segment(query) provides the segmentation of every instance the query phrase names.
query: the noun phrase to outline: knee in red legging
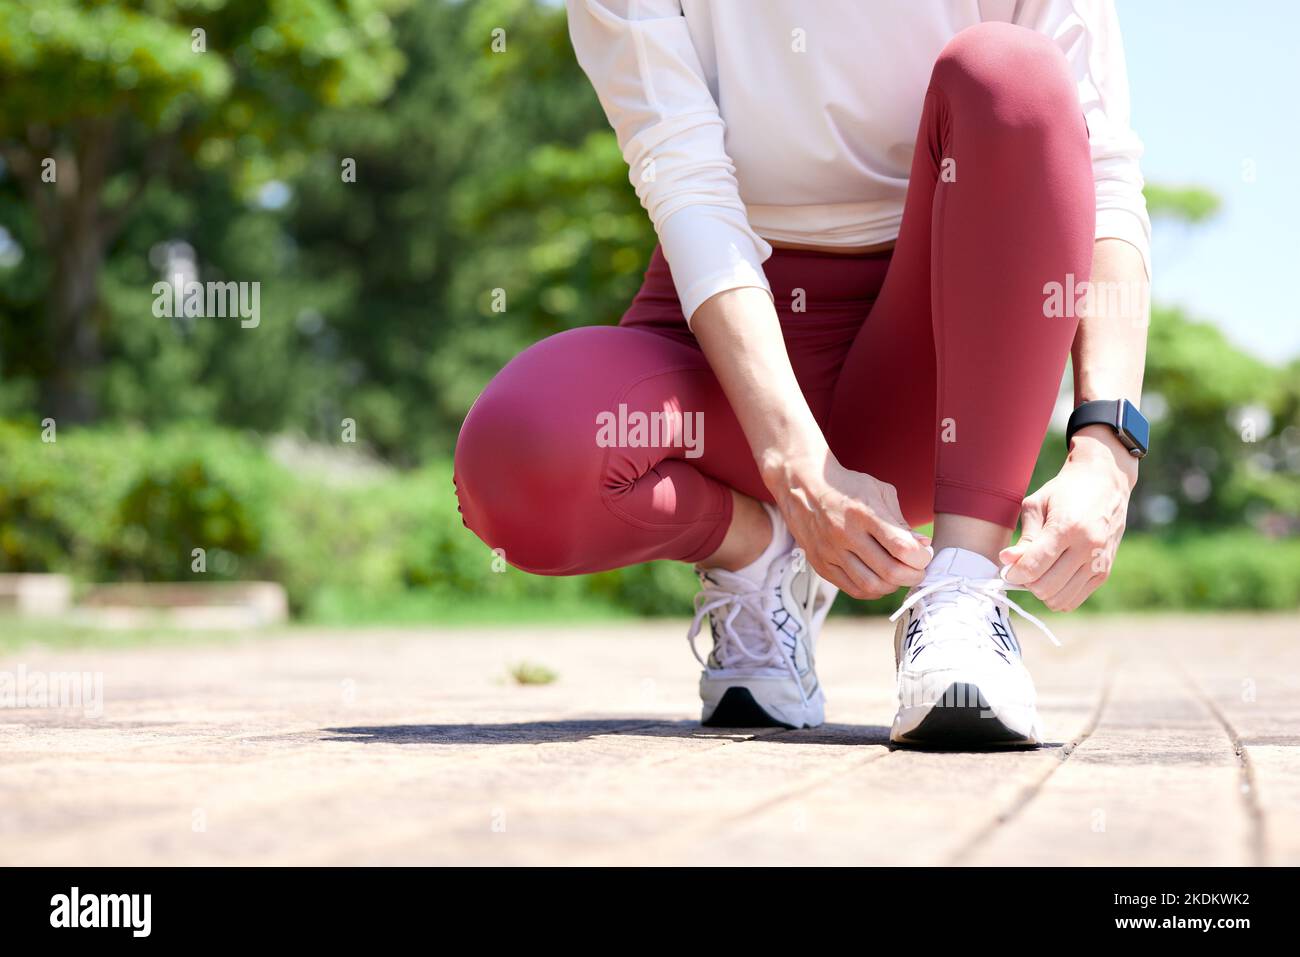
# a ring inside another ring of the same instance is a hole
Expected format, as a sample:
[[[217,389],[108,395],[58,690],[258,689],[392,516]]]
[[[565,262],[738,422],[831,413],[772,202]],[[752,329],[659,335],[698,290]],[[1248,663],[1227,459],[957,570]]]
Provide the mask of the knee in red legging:
[[[970,27],[957,34],[945,47],[935,62],[930,87],[944,97],[964,119],[1011,134],[1013,140],[1059,130],[1088,137],[1071,70],[1063,52],[1050,38],[1027,27],[993,21]]]
[[[601,507],[593,492],[599,488],[593,430],[577,428],[514,363],[529,362],[527,351],[493,380],[472,407],[462,427],[455,451],[454,479],[463,523],[491,549],[498,549],[510,565],[537,574],[566,574],[581,558],[582,511]]]
[[[537,343],[516,358],[488,385],[465,419],[456,449],[455,478],[464,523],[511,565],[534,574],[563,575],[596,572],[657,559],[698,561],[715,550],[730,520],[731,493],[722,482],[696,467],[703,458],[691,456],[686,430],[652,428],[645,434],[619,427],[617,437],[608,433],[608,417],[629,414],[665,419],[668,408],[709,421],[710,455],[737,476],[746,474],[735,462],[752,463],[746,444],[701,354],[674,341],[641,330],[604,326],[573,329]],[[694,426],[695,446],[702,456],[704,433]]]

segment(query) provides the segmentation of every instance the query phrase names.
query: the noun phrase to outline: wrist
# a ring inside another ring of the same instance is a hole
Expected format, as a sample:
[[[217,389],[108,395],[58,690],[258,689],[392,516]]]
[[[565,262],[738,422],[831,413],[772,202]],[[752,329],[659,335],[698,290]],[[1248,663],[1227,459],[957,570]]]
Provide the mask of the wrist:
[[[1114,468],[1121,477],[1130,491],[1138,478],[1139,460],[1123,444],[1112,429],[1102,424],[1093,424],[1080,429],[1072,436],[1067,462]]]
[[[798,487],[802,487],[817,477],[825,477],[827,463],[834,458],[823,438],[810,436],[799,441],[784,443],[780,446],[764,449],[756,458],[761,478],[768,490],[777,498]]]

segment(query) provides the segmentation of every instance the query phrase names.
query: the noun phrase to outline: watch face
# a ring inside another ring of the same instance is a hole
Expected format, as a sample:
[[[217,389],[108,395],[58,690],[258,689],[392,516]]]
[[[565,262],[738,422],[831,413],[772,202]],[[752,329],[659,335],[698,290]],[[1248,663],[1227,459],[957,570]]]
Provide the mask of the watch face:
[[[1120,426],[1144,453],[1149,449],[1149,425],[1145,417],[1127,400],[1123,400],[1122,405]]]

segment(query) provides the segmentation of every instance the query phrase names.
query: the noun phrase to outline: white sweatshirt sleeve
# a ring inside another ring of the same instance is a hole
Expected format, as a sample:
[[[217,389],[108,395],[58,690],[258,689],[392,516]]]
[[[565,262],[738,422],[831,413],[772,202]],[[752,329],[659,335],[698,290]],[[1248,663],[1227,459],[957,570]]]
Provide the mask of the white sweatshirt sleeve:
[[[734,288],[757,287],[771,293],[761,265],[771,254],[771,247],[751,229],[737,185],[734,166],[724,147],[724,125],[706,79],[678,0],[567,0],[569,31],[577,59],[594,86],[627,163],[632,184],[653,223],[674,278],[682,308],[688,323],[699,305],[717,293]]]
[[[1051,37],[1064,52],[1074,73],[1089,132],[1097,201],[1096,238],[1118,238],[1131,244],[1140,252],[1147,275],[1151,276],[1150,249],[1150,223],[1143,191],[1144,180],[1139,165],[1144,146],[1130,126],[1129,88],[1123,46],[1113,0],[1019,0],[1013,21]]]

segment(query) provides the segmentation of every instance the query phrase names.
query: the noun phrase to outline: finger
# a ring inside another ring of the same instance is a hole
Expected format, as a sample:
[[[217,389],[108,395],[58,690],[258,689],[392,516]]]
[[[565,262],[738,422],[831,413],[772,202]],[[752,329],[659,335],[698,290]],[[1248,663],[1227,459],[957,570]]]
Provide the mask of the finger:
[[[1042,574],[1036,579],[1023,583],[1025,587],[1051,607],[1051,603],[1059,593],[1071,583],[1077,573],[1084,572],[1090,576],[1092,572],[1090,566],[1090,555],[1087,550],[1076,546],[1071,546]]]
[[[1105,580],[1106,576],[1093,571],[1090,565],[1085,565],[1077,571],[1067,584],[1057,594],[1054,598],[1054,604],[1049,604],[1049,608],[1058,611],[1072,611],[1084,602],[1089,595]]]
[[[998,558],[1003,565],[1014,565],[1027,549],[1030,542],[1040,535],[1044,520],[1044,511],[1040,501],[1032,497],[1025,500],[1022,506],[1020,537],[1016,544],[1002,550]]]
[[[856,579],[844,566],[833,562],[828,562],[819,572],[825,580],[830,582],[841,591],[853,598],[861,600],[868,600],[880,597],[883,586],[878,587],[873,585],[870,576],[864,576]]]
[[[867,530],[871,537],[882,546],[884,550],[900,562],[913,568],[923,570],[929,565],[932,555],[930,548],[915,537],[909,527],[901,523],[902,519],[890,520],[881,515],[872,513]]]
[[[891,593],[899,587],[885,580],[855,554],[850,552],[845,554],[839,564],[842,569],[846,572],[861,589],[862,593],[854,596],[860,598],[877,598]]]
[[[855,556],[880,578],[891,586],[890,591],[903,586],[918,585],[924,578],[924,570],[913,567],[897,560],[875,539],[866,538],[854,545]]]
[[[839,566],[833,563],[819,561],[813,565],[815,571],[825,580],[829,582],[841,591],[855,598],[864,597],[856,593],[857,587],[847,573]]]
[[[932,551],[912,529],[903,515],[895,487],[882,482],[882,503],[880,508],[867,511],[869,533],[897,560],[914,568],[925,569],[932,558]]]
[[[1037,580],[1046,572],[1066,550],[1066,537],[1057,527],[1050,525],[1044,525],[1035,537],[1027,542],[1023,539],[1015,548],[1020,550],[1018,556],[1013,557],[1005,579],[1011,584],[1023,584]]]

